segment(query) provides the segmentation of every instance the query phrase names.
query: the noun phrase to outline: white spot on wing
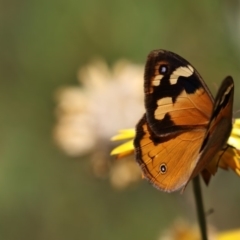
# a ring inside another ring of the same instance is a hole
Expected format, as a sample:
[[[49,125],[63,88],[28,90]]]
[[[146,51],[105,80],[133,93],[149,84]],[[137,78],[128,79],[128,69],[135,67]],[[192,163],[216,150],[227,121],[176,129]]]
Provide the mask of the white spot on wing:
[[[162,105],[173,104],[172,99],[172,97],[166,97],[161,99],[160,98],[157,102],[157,105],[160,106]]]
[[[179,76],[188,77],[192,75],[194,71],[193,67],[191,65],[187,65],[189,66],[183,67],[182,66],[178,68],[171,74],[170,79],[170,84],[174,85],[175,84],[176,84],[179,77]]]
[[[162,78],[163,78],[163,75],[157,75],[157,77],[156,75],[152,81],[152,86],[159,86]]]
[[[224,93],[224,94],[221,99],[220,105],[224,102],[226,95],[229,94],[229,93],[233,87],[233,84],[231,84]]]
[[[166,113],[166,108],[171,109],[173,105],[172,98],[173,97],[167,97],[160,99],[157,101],[157,105],[160,106],[155,110],[154,115],[157,120],[162,120],[164,117]]]

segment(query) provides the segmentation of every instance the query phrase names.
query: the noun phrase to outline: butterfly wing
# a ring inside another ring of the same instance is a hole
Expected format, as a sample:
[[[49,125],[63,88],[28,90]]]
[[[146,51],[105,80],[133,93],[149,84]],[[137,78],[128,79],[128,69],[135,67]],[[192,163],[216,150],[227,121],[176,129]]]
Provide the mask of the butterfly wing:
[[[150,128],[146,120],[146,116],[145,114],[137,125],[136,130],[136,136],[134,142],[136,156],[136,160],[142,169],[145,178],[151,182],[156,188],[169,192],[178,190],[186,185],[196,165],[202,141],[207,130],[199,129],[190,131],[180,132],[165,136],[157,136]]]
[[[144,84],[145,100],[145,104],[147,120],[154,133],[160,136],[176,133],[178,131],[183,131],[190,130],[196,127],[199,128],[206,128],[209,122],[211,116],[213,104],[213,99],[211,94],[198,72],[184,59],[176,54],[163,50],[155,50],[149,54],[145,68]]]
[[[196,176],[199,172],[203,170],[206,165],[212,160],[213,160],[216,154],[223,148],[227,141],[230,135],[232,128],[232,119],[233,105],[234,87],[234,83],[232,77],[228,76],[223,81],[218,91],[214,104],[213,111],[209,124],[208,129],[204,138],[203,144],[202,144],[199,155],[200,159],[197,164],[192,175],[192,177]],[[216,169],[219,162],[216,162]]]

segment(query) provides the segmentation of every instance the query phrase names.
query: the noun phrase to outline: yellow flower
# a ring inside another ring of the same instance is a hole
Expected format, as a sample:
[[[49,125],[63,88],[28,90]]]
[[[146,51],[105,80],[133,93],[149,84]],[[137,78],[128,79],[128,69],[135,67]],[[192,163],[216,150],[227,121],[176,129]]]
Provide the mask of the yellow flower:
[[[236,230],[231,230],[223,232],[219,234],[218,235],[217,240],[236,240],[240,239],[240,229],[234,229]]]
[[[198,227],[187,222],[181,219],[178,219],[167,229],[162,233],[158,239],[161,240],[200,240],[201,238],[200,233]],[[208,226],[208,239],[211,240],[236,240],[240,239],[240,229],[235,229],[222,232],[218,232],[212,225]]]
[[[214,158],[206,167],[206,171],[203,172],[203,177],[206,183],[209,183],[210,177],[216,173],[218,167],[226,170],[231,169],[238,175],[240,176],[240,119],[236,119],[234,123],[232,131],[230,136],[228,140],[228,146],[224,149],[218,152],[218,153]],[[128,139],[128,141],[120,145],[112,150],[111,155],[115,155],[120,158],[133,154],[134,152],[133,140],[135,136],[135,129],[126,129],[124,130],[120,130],[118,134],[110,139],[113,141],[124,140]]]

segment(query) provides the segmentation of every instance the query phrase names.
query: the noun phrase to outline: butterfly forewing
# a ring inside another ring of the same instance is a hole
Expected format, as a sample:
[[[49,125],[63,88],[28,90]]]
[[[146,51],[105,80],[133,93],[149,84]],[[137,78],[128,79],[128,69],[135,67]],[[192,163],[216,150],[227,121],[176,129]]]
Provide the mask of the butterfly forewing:
[[[148,57],[145,69],[145,80],[144,84],[146,113],[148,122],[153,131],[158,135],[167,135],[177,131],[189,130],[196,127],[203,128],[207,127],[212,110],[213,103],[213,99],[210,92],[198,73],[186,60],[175,54],[164,50],[155,50],[150,53]]]

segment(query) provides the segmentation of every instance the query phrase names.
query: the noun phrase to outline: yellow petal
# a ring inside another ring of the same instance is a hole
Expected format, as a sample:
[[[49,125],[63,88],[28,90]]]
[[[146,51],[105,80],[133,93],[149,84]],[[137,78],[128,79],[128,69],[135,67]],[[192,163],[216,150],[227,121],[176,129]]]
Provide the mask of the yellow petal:
[[[215,175],[215,174],[217,171],[218,167],[219,167],[225,170],[232,169],[238,176],[240,172],[240,150],[230,146],[229,146],[224,150],[219,151],[213,159],[206,165],[206,169],[211,175]]]
[[[115,148],[111,151],[110,155],[115,155],[122,154],[127,152],[127,153],[131,152],[130,154],[134,152],[133,140],[131,140],[127,142],[123,144],[122,144]],[[128,153],[127,155],[129,155]]]
[[[240,149],[240,119],[236,119],[234,122],[232,131],[230,136],[228,140],[228,144],[238,149]]]
[[[240,126],[240,118],[236,118],[234,122],[234,125],[236,125]]]
[[[228,231],[218,234],[217,240],[239,240],[240,238],[240,229],[238,229],[234,230]]]
[[[240,126],[234,124],[233,127],[231,134],[232,135],[233,134],[234,135],[238,135],[239,137],[240,133]]]
[[[225,153],[221,159],[220,158],[219,166],[223,168],[227,166],[228,167],[232,169],[237,175],[239,175],[240,169],[240,151],[237,149],[229,147],[227,151],[226,152],[226,156]]]
[[[228,144],[238,149],[240,149],[240,138],[237,136],[232,134],[229,138],[228,140]]]
[[[136,137],[135,136],[135,129],[122,129],[124,130],[119,130],[119,134],[115,136],[112,137],[111,140],[114,141],[127,139]]]

